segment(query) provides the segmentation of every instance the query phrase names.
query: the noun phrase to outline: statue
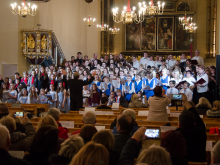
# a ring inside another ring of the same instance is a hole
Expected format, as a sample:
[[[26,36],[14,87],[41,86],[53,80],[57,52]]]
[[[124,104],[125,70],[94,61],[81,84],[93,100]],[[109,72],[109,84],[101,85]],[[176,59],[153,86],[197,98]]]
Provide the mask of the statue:
[[[47,39],[45,35],[43,35],[41,43],[41,49],[45,50],[46,48],[47,50]]]
[[[29,34],[28,41],[27,45],[29,49],[34,49],[35,47],[35,41],[31,34]]]

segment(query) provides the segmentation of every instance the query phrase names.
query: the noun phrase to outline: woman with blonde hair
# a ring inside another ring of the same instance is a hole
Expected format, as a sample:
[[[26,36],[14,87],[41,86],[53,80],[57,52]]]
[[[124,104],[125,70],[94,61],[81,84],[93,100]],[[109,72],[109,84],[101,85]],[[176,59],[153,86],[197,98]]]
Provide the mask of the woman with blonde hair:
[[[101,144],[105,146],[109,153],[109,165],[114,165],[118,163],[119,157],[121,155],[119,155],[115,152],[114,151],[115,142],[113,134],[108,130],[102,130],[98,132],[97,132],[93,137],[91,141],[93,141],[97,143]]]
[[[210,103],[205,97],[201,97],[199,100],[199,102],[196,106],[196,109],[200,116],[201,115],[206,115],[206,112],[212,107]]]
[[[147,149],[142,150],[142,151],[138,157],[137,159],[137,163],[147,163],[149,165],[171,165],[171,162],[170,155],[163,147],[157,146],[152,146]]]
[[[41,127],[46,126],[53,126],[57,128],[58,128],[57,122],[55,120],[51,115],[47,115],[45,116],[39,121],[37,130],[39,130]]]
[[[137,94],[133,94],[131,97],[131,102],[129,104],[129,108],[147,108],[148,106],[148,102],[145,94],[144,97],[144,101],[142,102],[143,101],[139,99]]]
[[[208,110],[207,113],[206,113],[209,118],[220,118],[220,101],[218,100],[217,100],[213,102],[213,108]]]
[[[82,148],[81,149],[73,158],[70,164],[71,165],[108,165],[109,163],[109,154],[107,149],[101,144],[100,144],[93,142],[89,142]]]
[[[58,156],[53,157],[49,160],[50,164],[57,165],[69,165],[72,159],[79,151],[84,145],[83,139],[79,136],[73,135],[75,136],[72,136],[66,140],[61,144],[61,148],[58,154]]]
[[[172,73],[172,78],[169,80],[173,80],[177,83],[175,84],[179,84],[180,80],[181,82],[180,75],[180,71],[177,69],[175,69]]]

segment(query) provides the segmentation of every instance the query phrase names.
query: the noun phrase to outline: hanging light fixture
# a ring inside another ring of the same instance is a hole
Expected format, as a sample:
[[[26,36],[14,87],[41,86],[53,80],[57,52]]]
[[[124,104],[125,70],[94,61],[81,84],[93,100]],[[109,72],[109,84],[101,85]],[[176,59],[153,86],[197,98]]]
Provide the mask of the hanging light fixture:
[[[36,12],[37,6],[33,4],[32,7],[30,3],[27,4],[29,5],[26,5],[25,0],[23,0],[23,2],[21,6],[17,6],[17,3],[11,4],[12,9],[12,13],[15,15],[19,15],[23,17],[24,19],[27,15],[34,16],[36,15]]]
[[[97,25],[98,32],[99,31],[108,31],[109,25],[103,24],[103,23],[102,21],[102,25]]]
[[[114,22],[118,23],[123,22],[125,24],[130,24],[132,23],[134,18],[136,17],[135,9],[134,7],[132,12],[130,5],[130,0],[128,0],[127,7],[125,6],[123,11],[122,11],[121,15],[119,15],[118,8],[119,7],[113,8],[112,12],[113,10],[113,18]]]
[[[90,14],[88,19],[86,18],[83,19],[85,25],[91,27],[93,24],[94,26],[94,24],[96,20],[95,18],[91,18]],[[89,14],[90,12],[90,3],[89,5]]]
[[[189,23],[186,27],[185,25],[185,29],[187,33],[196,33],[197,27],[195,23]]]
[[[192,17],[187,17],[186,14],[186,2],[184,2],[185,4],[185,16],[183,17],[179,17],[179,24],[183,26],[184,30],[185,28],[186,25],[187,27],[190,23],[191,21],[192,23]]]
[[[110,28],[109,31],[109,33],[114,35],[119,34],[120,29],[118,27],[118,29],[114,27],[115,28]]]
[[[85,25],[89,26],[90,28],[93,24],[94,26],[94,24],[96,20],[94,17],[93,20],[90,16],[90,14],[88,19],[84,18],[83,20]]]
[[[159,1],[158,0],[157,6],[154,6],[153,0],[152,0],[149,2],[149,6],[146,6],[146,15],[149,16],[162,15],[164,10],[165,3],[163,1],[162,3]]]
[[[131,10],[130,4],[130,0],[128,0],[127,7],[125,6],[123,11],[122,11],[121,15],[119,15],[118,8],[113,8],[113,20],[117,23],[123,22],[125,24],[130,24],[134,21],[136,24],[141,23],[144,21],[146,15],[147,16],[162,15],[163,13],[164,8],[165,4],[163,1],[162,5],[159,1],[158,3],[158,6],[154,6],[153,0],[152,0],[149,2],[149,6],[147,6],[145,2],[139,2],[139,9],[137,13],[134,11],[136,11],[136,7],[134,6],[132,9],[134,10]]]

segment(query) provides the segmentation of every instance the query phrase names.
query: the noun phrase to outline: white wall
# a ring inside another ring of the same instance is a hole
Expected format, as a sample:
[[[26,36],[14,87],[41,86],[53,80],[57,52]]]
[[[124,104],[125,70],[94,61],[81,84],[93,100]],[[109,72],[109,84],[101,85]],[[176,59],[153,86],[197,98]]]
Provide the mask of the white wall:
[[[96,52],[98,53],[98,32],[95,26],[87,27],[89,26],[84,26],[83,18],[89,18],[89,5],[85,1],[81,0],[53,0],[48,3],[40,3],[38,8],[39,10],[39,21],[38,23],[42,25],[45,29],[51,29],[54,31],[63,51],[68,61],[72,55],[76,56],[76,53],[80,51],[85,55],[92,57],[92,54]],[[90,12],[92,18],[98,18],[98,1],[94,1],[94,2],[90,4]]]

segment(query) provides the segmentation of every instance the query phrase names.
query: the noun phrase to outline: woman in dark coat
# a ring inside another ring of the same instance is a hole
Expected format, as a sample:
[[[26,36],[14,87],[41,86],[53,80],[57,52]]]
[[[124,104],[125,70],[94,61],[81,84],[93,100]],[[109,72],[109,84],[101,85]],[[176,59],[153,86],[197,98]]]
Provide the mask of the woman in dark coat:
[[[47,86],[49,82],[48,76],[46,72],[45,73],[45,68],[42,66],[40,69],[40,71],[36,77],[35,86],[35,88],[39,89],[37,90],[40,91],[40,89],[43,89],[41,88],[45,89],[46,94],[47,92]]]

